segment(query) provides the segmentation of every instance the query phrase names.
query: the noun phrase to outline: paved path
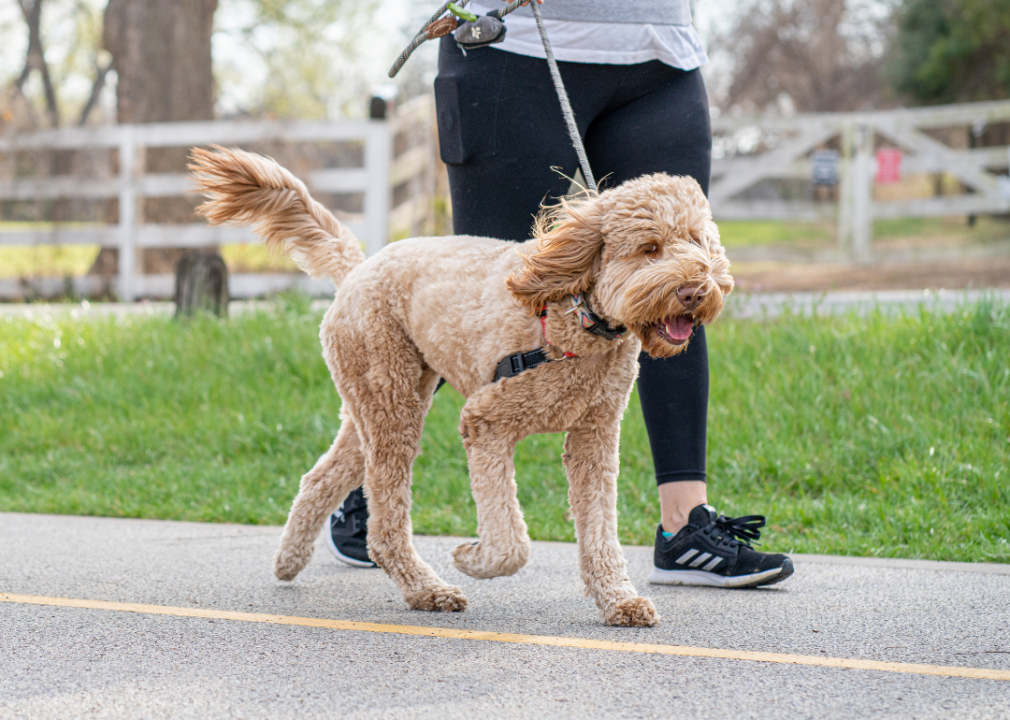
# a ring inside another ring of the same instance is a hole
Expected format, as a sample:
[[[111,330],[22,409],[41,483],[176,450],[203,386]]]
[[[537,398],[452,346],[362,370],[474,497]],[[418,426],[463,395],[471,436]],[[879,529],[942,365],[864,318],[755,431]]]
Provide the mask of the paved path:
[[[984,290],[901,290],[774,293],[738,293],[731,295],[727,303],[727,312],[736,317],[757,318],[778,316],[787,309],[795,313],[828,315],[854,311],[866,313],[878,309],[886,312],[916,312],[921,308],[950,312],[967,303],[975,303],[986,298],[1010,305],[1010,289],[988,289]],[[172,315],[175,309],[174,302],[158,302],[129,303],[0,304],[0,316],[23,317],[29,318],[68,314],[76,318],[99,318],[111,315]],[[236,314],[270,306],[270,301],[257,300],[253,301],[231,301],[230,312]],[[328,309],[330,300],[313,300],[313,308],[320,310]]]
[[[452,570],[448,552],[459,540],[418,537],[419,551],[446,579],[463,587],[471,603],[465,614],[410,612],[382,571],[352,569],[337,564],[320,544],[313,562],[295,583],[280,583],[269,574],[278,528],[0,513],[0,718],[538,718],[1010,718],[1010,567],[798,556],[795,577],[771,589],[742,591],[647,586],[650,548],[625,547],[633,580],[664,615],[658,628],[633,630],[603,627],[582,592],[572,544],[536,543],[529,565],[515,577],[478,582]],[[936,665],[961,667],[960,674],[987,672],[1003,680],[926,674]],[[850,669],[831,665],[866,667],[867,661],[884,661],[884,670]],[[800,666],[782,662],[784,653],[799,656]],[[472,630],[524,636],[477,635]],[[640,652],[654,648],[683,655]]]

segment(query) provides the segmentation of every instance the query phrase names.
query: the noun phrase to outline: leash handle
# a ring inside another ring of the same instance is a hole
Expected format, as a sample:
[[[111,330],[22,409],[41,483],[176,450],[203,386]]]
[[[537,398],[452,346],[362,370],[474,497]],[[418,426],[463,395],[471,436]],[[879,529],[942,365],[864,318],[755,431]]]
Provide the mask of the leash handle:
[[[418,47],[427,40],[426,34],[429,26],[441,17],[449,8],[451,0],[443,4],[437,12],[433,14],[397,58],[388,73],[389,78],[394,78],[413,52]],[[470,0],[460,0],[456,5],[460,8],[464,7]]]
[[[559,99],[571,141],[577,154],[582,171],[588,187],[594,194],[598,191],[595,179],[592,173],[577,124],[548,38],[538,4],[535,0],[531,0],[530,6],[535,18],[546,56],[547,61]]]
[[[427,31],[430,25],[440,18],[449,8],[450,2],[446,2],[441,7],[428,21],[415,36],[410,43],[400,54],[389,71],[388,76],[393,79],[416,48],[427,40]],[[502,20],[508,14],[519,8],[523,3],[528,2],[536,3],[536,0],[513,0],[506,6],[488,14]],[[460,8],[464,7],[469,0],[460,0],[456,5]]]

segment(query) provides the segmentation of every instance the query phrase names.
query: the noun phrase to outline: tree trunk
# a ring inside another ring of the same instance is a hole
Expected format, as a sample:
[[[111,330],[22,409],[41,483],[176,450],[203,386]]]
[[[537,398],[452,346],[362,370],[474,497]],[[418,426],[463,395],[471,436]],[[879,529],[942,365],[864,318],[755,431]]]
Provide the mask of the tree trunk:
[[[213,116],[214,94],[211,48],[212,23],[218,0],[109,0],[104,16],[103,44],[113,57],[112,67],[118,74],[117,113],[119,123],[137,123],[210,120]],[[164,223],[185,223],[193,221],[192,198],[147,199],[137,211],[141,222]],[[141,271],[147,273],[171,273],[186,250],[174,248],[149,248],[138,252]],[[146,154],[146,172],[184,172],[188,148],[150,149]],[[117,265],[117,250],[104,247],[92,268],[92,273],[114,273]]]

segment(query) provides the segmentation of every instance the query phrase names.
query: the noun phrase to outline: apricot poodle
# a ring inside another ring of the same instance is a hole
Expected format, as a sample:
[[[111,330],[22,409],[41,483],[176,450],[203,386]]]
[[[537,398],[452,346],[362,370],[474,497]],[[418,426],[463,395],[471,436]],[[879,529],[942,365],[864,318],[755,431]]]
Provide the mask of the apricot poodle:
[[[368,553],[399,587],[407,604],[413,609],[459,611],[468,603],[460,589],[443,582],[413,548],[410,511],[412,464],[418,454],[424,420],[440,376],[466,397],[459,428],[468,458],[480,540],[462,544],[453,551],[455,567],[475,579],[515,574],[529,558],[530,542],[518,498],[512,454],[518,441],[533,433],[566,433],[563,461],[570,485],[569,500],[578,540],[581,575],[606,624],[649,627],[659,619],[655,607],[632,587],[618,540],[616,502],[620,421],[636,378],[640,349],[657,358],[676,355],[688,346],[694,324],[715,320],[734,285],[708,202],[694,179],[657,174],[639,178],[598,194],[586,194],[544,211],[535,226],[534,238],[522,244],[480,237],[429,237],[398,241],[366,260],[358,239],[310,195],[304,184],[272,160],[243,151],[219,148],[194,151],[192,168],[198,188],[210,199],[200,208],[212,224],[254,225],[269,246],[281,249],[310,275],[332,279],[338,289],[319,329],[324,355],[342,402],[342,424],[333,445],[302,478],[275,559],[275,576],[290,581],[307,565],[323,523],[351,490],[363,484],[370,508]]]

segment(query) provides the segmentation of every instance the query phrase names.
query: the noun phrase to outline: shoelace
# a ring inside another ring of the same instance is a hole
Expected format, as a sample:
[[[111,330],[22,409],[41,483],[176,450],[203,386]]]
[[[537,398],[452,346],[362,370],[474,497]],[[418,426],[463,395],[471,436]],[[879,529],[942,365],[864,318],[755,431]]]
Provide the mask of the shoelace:
[[[738,518],[732,518],[720,515],[710,527],[706,529],[706,533],[718,539],[719,544],[725,543],[731,547],[739,545],[750,547],[752,542],[756,542],[761,536],[760,528],[765,527],[766,521],[765,516],[755,515],[745,516]]]

